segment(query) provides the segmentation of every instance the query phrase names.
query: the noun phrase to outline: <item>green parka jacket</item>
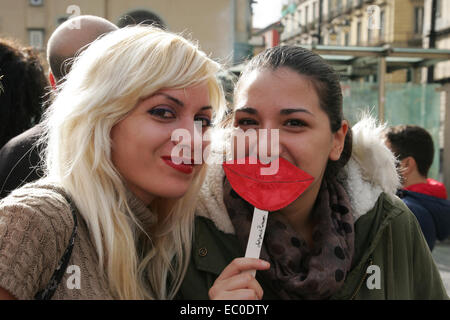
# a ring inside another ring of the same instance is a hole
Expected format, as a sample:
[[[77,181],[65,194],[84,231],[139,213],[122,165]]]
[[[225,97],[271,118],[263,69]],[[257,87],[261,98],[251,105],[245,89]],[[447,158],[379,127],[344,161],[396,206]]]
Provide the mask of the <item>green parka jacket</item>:
[[[332,299],[448,299],[441,278],[415,216],[411,212],[395,194],[398,183],[394,159],[380,138],[381,130],[371,121],[366,119],[353,127],[353,157],[340,174],[350,198],[355,217],[355,251],[351,269],[346,278],[343,287],[330,298]],[[195,223],[194,238],[191,260],[185,277],[177,296],[178,299],[208,299],[208,292],[215,280],[223,270],[234,258],[243,257],[244,253],[234,234],[234,230],[223,203],[223,171],[220,166],[211,166],[207,174],[205,183],[202,187]],[[277,299],[277,295],[258,276],[258,271],[256,277],[264,291],[263,299]]]

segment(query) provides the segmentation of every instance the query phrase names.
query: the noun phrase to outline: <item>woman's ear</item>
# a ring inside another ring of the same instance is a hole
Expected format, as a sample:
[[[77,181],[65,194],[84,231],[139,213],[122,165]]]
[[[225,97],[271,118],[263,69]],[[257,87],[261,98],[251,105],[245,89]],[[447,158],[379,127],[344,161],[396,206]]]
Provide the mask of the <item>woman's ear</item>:
[[[335,161],[339,160],[343,150],[345,141],[345,138],[347,134],[349,127],[347,120],[343,120],[342,123],[341,128],[333,134],[333,143],[331,151],[329,155],[329,159],[333,161]]]

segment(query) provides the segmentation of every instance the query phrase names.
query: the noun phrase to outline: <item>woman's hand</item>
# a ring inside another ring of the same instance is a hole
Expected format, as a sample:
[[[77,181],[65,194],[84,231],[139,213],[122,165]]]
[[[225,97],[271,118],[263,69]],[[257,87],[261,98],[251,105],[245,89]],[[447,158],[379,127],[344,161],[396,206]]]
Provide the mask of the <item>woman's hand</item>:
[[[261,300],[263,295],[263,290],[258,282],[250,272],[252,270],[266,270],[270,268],[270,264],[264,260],[252,258],[236,258],[225,268],[209,290],[209,298],[213,300]]]

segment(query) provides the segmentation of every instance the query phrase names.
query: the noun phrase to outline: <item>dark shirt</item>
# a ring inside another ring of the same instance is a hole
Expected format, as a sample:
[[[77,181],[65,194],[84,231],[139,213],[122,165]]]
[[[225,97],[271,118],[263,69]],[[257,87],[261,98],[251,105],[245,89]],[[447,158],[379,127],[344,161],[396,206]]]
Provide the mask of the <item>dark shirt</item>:
[[[43,176],[43,171],[39,167],[41,159],[39,155],[38,149],[35,145],[36,142],[42,134],[43,130],[40,125],[37,125],[12,139],[0,149],[0,199],[4,198],[13,190],[25,184],[36,180]]]

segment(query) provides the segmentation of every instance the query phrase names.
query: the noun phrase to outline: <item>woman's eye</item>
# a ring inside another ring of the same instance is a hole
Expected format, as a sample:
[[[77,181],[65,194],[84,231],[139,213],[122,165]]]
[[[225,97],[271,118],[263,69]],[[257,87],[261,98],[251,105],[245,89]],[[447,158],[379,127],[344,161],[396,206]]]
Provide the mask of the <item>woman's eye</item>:
[[[258,125],[258,122],[253,119],[247,118],[243,118],[245,119],[239,119],[237,122],[237,124],[243,126]]]
[[[210,119],[206,117],[198,117],[194,119],[196,120],[194,121],[201,121],[202,123],[202,127],[210,127],[211,125],[211,119]]]
[[[306,126],[306,123],[304,121],[297,119],[288,119],[284,124],[285,126],[294,127],[301,127]]]
[[[171,110],[163,108],[155,108],[151,110],[150,109],[149,113],[154,116],[158,117],[162,119],[171,119],[175,118],[175,113]]]

